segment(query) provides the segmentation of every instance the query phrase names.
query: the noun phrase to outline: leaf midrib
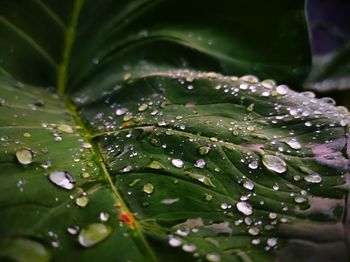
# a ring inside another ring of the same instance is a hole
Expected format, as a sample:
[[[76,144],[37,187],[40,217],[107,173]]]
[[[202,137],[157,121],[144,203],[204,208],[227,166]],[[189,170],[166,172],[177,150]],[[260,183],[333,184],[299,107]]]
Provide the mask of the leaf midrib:
[[[75,104],[64,94],[67,86],[67,82],[68,68],[72,50],[75,39],[77,25],[81,9],[85,0],[76,0],[74,3],[71,21],[65,32],[65,41],[62,54],[62,61],[57,70],[57,85],[56,87],[58,92],[61,96],[70,114],[73,118],[77,126],[81,127],[79,131],[80,135],[89,143],[92,145],[91,152],[95,159],[95,164],[99,167],[100,171],[113,193],[116,199],[116,206],[118,206],[121,213],[132,213],[129,209],[115,186],[106,166],[104,160],[103,156],[94,142],[90,131],[79,114]],[[157,260],[153,252],[142,233],[140,223],[135,220],[136,228],[131,228],[134,232],[132,235],[136,246],[145,257],[145,261],[157,261]]]

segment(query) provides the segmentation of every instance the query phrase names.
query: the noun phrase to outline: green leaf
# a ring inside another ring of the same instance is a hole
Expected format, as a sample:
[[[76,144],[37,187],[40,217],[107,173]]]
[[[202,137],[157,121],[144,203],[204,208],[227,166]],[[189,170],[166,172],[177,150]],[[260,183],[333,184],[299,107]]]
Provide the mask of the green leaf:
[[[324,101],[311,98],[309,93],[299,94],[282,86],[271,86],[271,82],[255,82],[209,73],[196,73],[185,71],[155,73],[125,82],[112,92],[95,97],[95,101],[80,104],[78,108],[61,96],[42,89],[3,79],[1,83],[3,103],[0,109],[1,117],[1,215],[2,221],[0,231],[3,241],[2,255],[15,259],[18,254],[6,250],[7,242],[25,240],[43,246],[55,260],[73,259],[83,261],[113,260],[117,255],[122,261],[191,259],[193,255],[215,262],[219,257],[224,261],[249,260],[269,261],[273,256],[282,257],[288,261],[297,261],[293,250],[296,245],[304,257],[318,255],[323,245],[334,245],[342,258],[346,258],[344,228],[340,223],[345,219],[347,187],[346,182],[349,160],[346,134],[348,129],[349,115],[342,107],[338,108]],[[20,162],[18,151],[32,152],[31,164]],[[54,178],[59,172],[70,175],[60,184]],[[26,252],[26,246],[17,245],[18,253]]]
[[[262,1],[247,2],[205,1],[198,4],[186,1],[32,1],[1,1],[0,54],[1,59],[0,98],[0,259],[13,261],[191,261],[201,260],[214,261],[295,261],[332,257],[338,261],[347,260],[348,227],[347,208],[349,152],[348,139],[349,112],[345,109],[315,98],[312,93],[297,93],[271,80],[258,81],[254,76],[234,77],[208,71],[215,71],[225,74],[253,74],[299,84],[307,72],[309,56],[302,1],[273,1],[267,5]]]
[[[200,3],[184,0],[177,1],[167,0],[105,1],[79,0],[72,1],[14,0],[6,0],[0,2],[0,34],[2,39],[0,44],[1,70],[4,74],[12,75],[19,80],[36,84],[52,86],[58,84],[61,89],[75,90],[84,86],[102,85],[104,90],[114,86],[116,81],[123,79],[123,75],[129,71],[134,75],[158,70],[183,68],[219,72],[225,74],[254,74],[262,78],[269,77],[288,84],[300,84],[309,71],[310,63],[310,48],[304,14],[304,0],[270,1],[228,1],[224,0],[214,1],[205,0]]]

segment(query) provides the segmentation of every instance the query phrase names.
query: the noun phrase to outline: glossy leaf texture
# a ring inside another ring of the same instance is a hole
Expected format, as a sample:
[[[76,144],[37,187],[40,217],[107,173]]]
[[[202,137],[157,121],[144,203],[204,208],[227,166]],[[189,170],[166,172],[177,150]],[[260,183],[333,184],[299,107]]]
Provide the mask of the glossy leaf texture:
[[[0,259],[7,261],[215,261],[305,261],[315,259],[348,261],[348,199],[349,148],[348,144],[349,114],[344,107],[336,107],[331,99],[316,99],[311,92],[296,93],[280,82],[299,84],[308,69],[308,49],[302,1],[273,1],[268,5],[262,1],[222,1],[197,3],[189,1],[1,1],[1,40],[0,119]],[[272,80],[259,81],[254,76],[234,77],[221,74],[239,75],[248,73],[277,79],[278,85]]]
[[[82,103],[76,108],[68,102],[68,110],[59,96],[44,90],[10,81],[2,80],[1,133],[1,230],[2,242],[1,255],[15,259],[32,245],[37,245],[47,253],[46,258],[86,261],[112,260],[117,256],[123,260],[144,261],[151,260],[168,261],[205,259],[211,261],[270,261],[273,256],[283,261],[304,261],[311,257],[347,259],[348,220],[346,216],[348,165],[348,133],[349,113],[345,108],[332,106],[327,99],[319,100],[312,97],[312,93],[298,94],[282,85],[276,87],[272,81],[257,82],[251,77],[225,77],[212,73],[194,73],[187,71],[173,71],[152,74],[126,81],[110,93],[95,93],[93,101]],[[32,257],[42,255],[37,249],[30,249]]]

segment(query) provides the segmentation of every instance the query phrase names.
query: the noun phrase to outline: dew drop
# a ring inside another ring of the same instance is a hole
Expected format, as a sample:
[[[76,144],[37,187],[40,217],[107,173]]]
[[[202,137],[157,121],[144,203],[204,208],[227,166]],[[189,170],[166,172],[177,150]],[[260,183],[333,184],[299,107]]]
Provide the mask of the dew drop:
[[[248,232],[250,235],[257,236],[258,235],[260,231],[259,228],[255,227],[250,227],[252,228],[249,228]]]
[[[82,229],[78,237],[78,240],[80,244],[84,247],[89,247],[93,246],[97,244],[106,238],[110,235],[112,231],[110,227],[104,224],[100,223],[93,223]]]
[[[215,253],[208,253],[206,256],[206,260],[209,262],[220,262],[221,260],[221,258],[219,254]]]
[[[251,191],[252,190],[254,189],[254,184],[250,181],[248,180],[244,182],[243,187]]]
[[[82,207],[88,206],[87,205],[89,201],[88,197],[84,195],[82,196],[81,196],[77,198],[76,198],[75,202],[77,206]]]
[[[197,249],[195,245],[191,244],[184,244],[182,247],[182,249],[186,252],[193,252]]]
[[[322,177],[318,174],[314,173],[315,174],[311,174],[304,177],[304,180],[310,183],[320,183],[322,181]]]
[[[146,110],[148,108],[148,104],[144,103],[140,105],[138,109],[138,111],[142,112]]]
[[[169,240],[168,241],[169,245],[173,247],[177,247],[181,246],[182,242],[180,238],[173,236],[169,236]]]
[[[184,162],[180,159],[172,159],[171,161],[173,165],[174,166],[178,168],[182,168],[184,166]]]
[[[297,150],[301,149],[301,144],[297,141],[294,139],[291,140],[287,142],[286,143],[293,149]]]
[[[202,148],[201,146],[198,150],[199,155],[203,156],[208,154],[210,150],[210,147],[204,146]]]
[[[79,231],[79,227],[77,226],[71,226],[67,228],[67,232],[72,235],[74,235],[78,234]]]
[[[258,161],[255,160],[251,162],[248,164],[248,166],[251,170],[252,169],[257,169],[258,167]]]
[[[31,150],[29,149],[23,149],[16,152],[16,157],[18,162],[24,165],[27,165],[33,162],[33,154]]]
[[[73,128],[69,125],[65,124],[62,124],[58,125],[57,129],[63,132],[68,133],[72,133],[74,132]]]
[[[124,107],[122,108],[118,108],[115,112],[116,115],[119,116],[124,115],[128,110],[128,109]]]
[[[283,173],[287,171],[287,165],[285,162],[285,161],[278,157],[273,155],[263,155],[262,160],[262,161],[266,168],[273,171],[277,173]]]
[[[147,193],[148,194],[152,194],[154,190],[154,188],[153,184],[149,183],[148,183],[144,185],[143,188],[143,192]]]
[[[268,246],[273,247],[277,245],[277,239],[275,238],[269,238],[267,241]]]
[[[108,221],[109,217],[109,214],[105,212],[100,212],[99,217],[99,218],[101,222],[105,222]]]
[[[280,85],[276,87],[276,90],[278,94],[283,95],[287,94],[289,90],[289,87],[285,85]]]
[[[64,171],[56,171],[51,173],[50,172],[49,178],[51,182],[62,188],[69,190],[73,189],[74,187],[75,180],[66,172]]]
[[[252,214],[253,212],[252,206],[249,203],[245,202],[238,202],[236,205],[238,211],[248,216]]]
[[[205,167],[206,163],[204,159],[198,159],[194,165],[195,167],[200,168],[201,168],[201,169]]]

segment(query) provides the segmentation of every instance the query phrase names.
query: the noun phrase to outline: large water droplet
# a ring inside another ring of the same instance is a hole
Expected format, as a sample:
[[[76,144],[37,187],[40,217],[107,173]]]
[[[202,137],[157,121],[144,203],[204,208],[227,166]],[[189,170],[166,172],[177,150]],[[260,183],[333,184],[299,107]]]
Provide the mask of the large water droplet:
[[[286,165],[285,161],[278,157],[273,155],[265,155],[262,157],[262,161],[265,166],[270,170],[271,170],[277,173],[282,173],[286,172],[287,168],[287,163]]]
[[[85,247],[89,247],[93,246],[97,244],[106,238],[110,235],[112,231],[110,227],[104,224],[100,223],[93,223],[95,224],[91,224],[86,227],[82,229],[78,237],[78,240],[81,245]]]
[[[304,180],[310,183],[320,183],[322,181],[322,177],[319,175],[315,173],[308,175],[304,177]]]
[[[58,186],[65,189],[70,190],[74,188],[74,185],[75,181],[67,172],[63,171],[56,171],[51,173],[50,173],[49,177],[50,181],[57,185]]]
[[[184,162],[180,159],[172,159],[171,161],[173,165],[174,166],[178,168],[182,168],[184,166]]]
[[[301,149],[301,144],[297,141],[294,139],[291,140],[287,142],[286,143],[293,149],[297,150]]]
[[[253,213],[253,209],[251,205],[249,203],[245,202],[238,202],[236,205],[236,206],[238,210],[239,211],[245,215],[249,216],[250,215]]]
[[[28,164],[32,163],[33,159],[33,154],[31,150],[27,149],[23,149],[16,152],[16,157],[18,162],[24,165],[28,165]]]

